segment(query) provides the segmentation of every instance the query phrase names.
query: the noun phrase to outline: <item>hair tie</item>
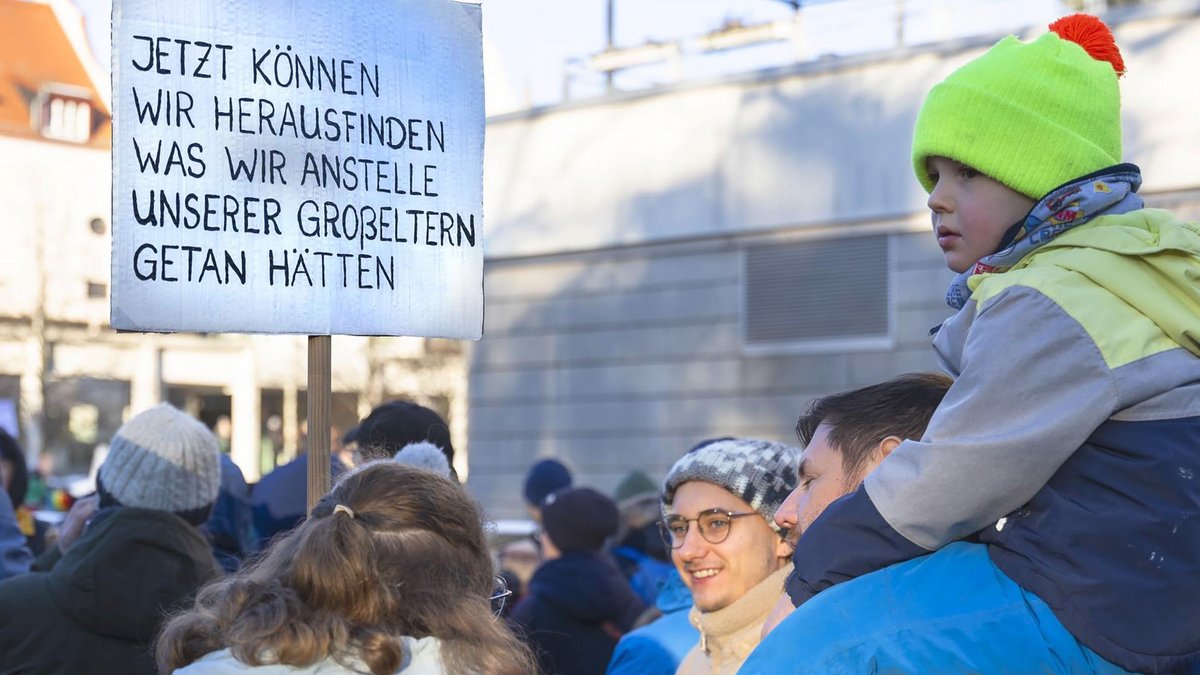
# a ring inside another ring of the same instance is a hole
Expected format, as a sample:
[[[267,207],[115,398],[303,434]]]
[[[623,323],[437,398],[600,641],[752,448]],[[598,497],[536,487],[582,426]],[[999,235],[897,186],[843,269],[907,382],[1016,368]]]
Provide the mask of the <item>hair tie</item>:
[[[343,504],[338,503],[333,510],[334,515],[339,512],[343,512],[347,514],[351,519],[355,518],[355,514],[353,510]]]

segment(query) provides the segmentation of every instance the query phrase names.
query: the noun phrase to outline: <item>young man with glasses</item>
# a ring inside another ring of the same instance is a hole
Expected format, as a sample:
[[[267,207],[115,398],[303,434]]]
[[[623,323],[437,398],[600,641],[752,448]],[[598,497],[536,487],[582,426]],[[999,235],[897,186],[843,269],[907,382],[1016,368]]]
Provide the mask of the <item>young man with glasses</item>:
[[[758,637],[790,571],[791,545],[773,520],[775,510],[796,485],[800,449],[766,441],[747,439],[728,439],[701,446],[681,458],[669,472],[663,484],[663,532],[678,571],[693,594],[692,622],[700,631],[700,640],[679,666],[678,673],[734,673],[758,643]]]

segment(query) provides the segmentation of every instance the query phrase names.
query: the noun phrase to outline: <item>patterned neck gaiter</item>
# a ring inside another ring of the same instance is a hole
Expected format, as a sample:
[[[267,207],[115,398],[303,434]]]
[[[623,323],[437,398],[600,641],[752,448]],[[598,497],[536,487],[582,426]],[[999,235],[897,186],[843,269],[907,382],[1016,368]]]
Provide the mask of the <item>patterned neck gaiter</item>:
[[[967,282],[974,274],[1001,273],[1009,269],[1031,252],[1042,246],[1066,230],[1087,222],[1100,215],[1114,215],[1142,209],[1145,201],[1135,193],[1141,184],[1140,168],[1132,164],[1119,164],[1081,178],[1055,189],[1034,206],[1023,222],[1015,225],[998,251],[983,258],[969,269],[957,275],[948,288],[946,301],[952,308],[961,309],[972,294]]]

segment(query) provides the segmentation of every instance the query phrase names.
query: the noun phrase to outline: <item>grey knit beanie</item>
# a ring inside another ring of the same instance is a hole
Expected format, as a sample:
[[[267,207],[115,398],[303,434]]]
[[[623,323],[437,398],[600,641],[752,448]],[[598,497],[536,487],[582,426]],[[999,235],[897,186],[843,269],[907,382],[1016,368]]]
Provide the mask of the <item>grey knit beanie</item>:
[[[772,527],[778,529],[773,520],[774,513],[798,482],[797,473],[801,455],[800,449],[768,441],[752,439],[724,439],[698,446],[678,460],[668,473],[664,481],[661,499],[664,516],[672,504],[678,486],[689,481],[701,481],[718,485],[740,498],[761,514]]]
[[[136,415],[120,427],[111,441],[109,452],[99,470],[97,483],[102,505],[118,505],[171,512],[197,525],[206,521],[218,494],[221,474],[218,445],[215,436],[199,421],[168,404],[164,403]]]

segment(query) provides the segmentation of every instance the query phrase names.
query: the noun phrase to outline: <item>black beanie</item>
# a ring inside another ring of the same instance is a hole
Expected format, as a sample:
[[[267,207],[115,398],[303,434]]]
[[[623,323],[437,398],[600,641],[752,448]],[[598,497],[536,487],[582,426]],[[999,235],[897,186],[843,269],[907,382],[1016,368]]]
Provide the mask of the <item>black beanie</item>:
[[[407,445],[423,441],[428,441],[441,449],[452,467],[454,452],[447,423],[435,412],[413,402],[397,400],[378,406],[356,427],[355,440],[361,453],[372,458],[390,458]]]
[[[549,494],[571,486],[573,481],[572,477],[568,469],[561,463],[554,459],[543,459],[532,466],[527,473],[523,488],[523,495],[526,502],[534,506],[539,506]]]
[[[549,494],[542,503],[541,510],[543,528],[554,545],[564,553],[572,551],[598,551],[602,549],[607,539],[617,532],[619,521],[618,508],[611,498],[591,488],[566,488]]]

